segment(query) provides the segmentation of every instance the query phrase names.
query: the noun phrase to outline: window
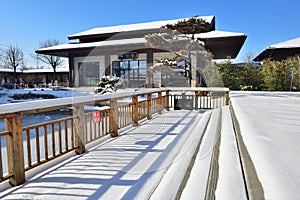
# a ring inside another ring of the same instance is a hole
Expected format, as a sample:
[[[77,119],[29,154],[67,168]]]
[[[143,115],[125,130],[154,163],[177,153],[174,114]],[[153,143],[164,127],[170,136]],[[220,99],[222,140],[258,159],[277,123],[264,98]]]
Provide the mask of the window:
[[[133,88],[144,87],[144,85],[146,81],[146,76],[147,72],[146,67],[146,60],[130,60],[126,61],[113,61],[112,65],[113,67],[113,73],[117,76],[122,78],[125,82],[127,86],[128,87]]]
[[[99,70],[100,66],[99,67],[99,62],[80,62],[78,63],[79,79],[79,86],[96,86],[98,83],[100,79],[100,74]]]

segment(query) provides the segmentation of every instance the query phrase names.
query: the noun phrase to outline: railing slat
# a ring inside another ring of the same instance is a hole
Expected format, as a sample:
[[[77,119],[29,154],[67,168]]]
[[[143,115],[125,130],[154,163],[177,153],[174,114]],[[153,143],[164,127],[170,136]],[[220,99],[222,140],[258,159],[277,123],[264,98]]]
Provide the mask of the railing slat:
[[[39,134],[39,128],[37,127],[35,128],[36,138],[36,151],[37,161],[36,159],[37,163],[40,163],[40,149]]]
[[[30,168],[32,164],[31,151],[31,145],[30,140],[31,142],[30,134],[30,130],[28,130],[30,129],[26,130],[26,138],[27,146],[26,144],[27,148],[27,157],[28,165]]]
[[[0,139],[0,181],[3,177],[3,172],[2,159],[2,151],[1,138]]]
[[[48,160],[48,146],[47,131],[47,125],[44,125],[44,149],[45,159]]]
[[[64,125],[65,139],[65,149],[67,152],[69,148],[68,145],[68,131],[67,120],[64,120]]]
[[[59,149],[59,153],[61,156],[63,152],[62,149],[62,139],[61,126],[61,122],[58,122],[58,139]]]
[[[54,124],[55,123],[51,124],[51,131],[52,145],[52,153],[53,157],[56,157],[56,153],[55,149],[56,145],[55,138],[55,128]]]

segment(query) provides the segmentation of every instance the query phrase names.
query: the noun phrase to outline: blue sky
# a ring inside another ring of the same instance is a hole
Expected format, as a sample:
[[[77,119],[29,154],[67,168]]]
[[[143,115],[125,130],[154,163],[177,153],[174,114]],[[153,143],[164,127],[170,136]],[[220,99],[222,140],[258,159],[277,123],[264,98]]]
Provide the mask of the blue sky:
[[[248,37],[237,59],[239,61],[243,61],[246,55],[250,53],[256,56],[269,45],[300,37],[300,26],[299,15],[300,0],[270,1],[253,0],[249,1],[239,0],[197,0],[173,1],[155,0],[147,1],[129,0],[125,1],[77,0],[0,0],[0,48],[4,48],[10,44],[15,44],[22,48],[27,58],[27,63],[32,63],[32,58],[29,56],[39,47],[39,43],[48,39],[57,39],[62,43],[68,43],[67,36],[76,33],[93,28],[98,27],[126,24],[191,17],[195,15],[214,15],[216,18],[216,29],[219,30],[245,33]]]

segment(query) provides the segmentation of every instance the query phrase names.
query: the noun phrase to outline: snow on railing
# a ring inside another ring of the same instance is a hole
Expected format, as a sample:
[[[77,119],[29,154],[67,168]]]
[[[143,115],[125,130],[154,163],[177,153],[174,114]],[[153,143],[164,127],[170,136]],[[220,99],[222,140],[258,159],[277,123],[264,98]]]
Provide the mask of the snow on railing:
[[[135,126],[143,119],[151,119],[153,114],[157,113],[160,114],[164,109],[167,110],[172,107],[175,109],[209,109],[219,107],[223,105],[228,104],[229,90],[222,88],[166,88],[162,89],[151,89],[109,94],[79,97],[55,99],[44,101],[38,101],[0,105],[0,120],[4,118],[5,124],[5,131],[0,132],[0,182],[7,180],[13,185],[21,185],[25,180],[25,171],[29,170],[62,155],[75,150],[76,154],[81,154],[85,152],[85,145],[104,136],[110,134],[112,138],[118,136],[118,130],[131,124]],[[72,107],[73,112],[73,116],[66,117],[48,122],[22,127],[22,116],[30,114],[34,114],[64,109]],[[94,107],[92,112],[85,111],[84,105],[100,105],[102,102],[108,105],[104,107]],[[129,101],[122,101],[122,99],[132,99]]]

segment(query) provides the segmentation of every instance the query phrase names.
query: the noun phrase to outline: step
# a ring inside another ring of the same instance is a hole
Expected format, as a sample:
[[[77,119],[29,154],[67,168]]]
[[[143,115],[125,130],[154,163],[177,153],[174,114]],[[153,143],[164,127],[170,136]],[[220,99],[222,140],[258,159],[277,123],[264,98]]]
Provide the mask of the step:
[[[215,199],[224,200],[222,199],[240,200],[247,199],[246,191],[244,181],[241,165],[241,161],[239,155],[236,139],[235,133],[231,116],[230,110],[228,106],[222,107],[222,121],[221,136],[219,160],[218,159],[219,169],[219,175],[216,189],[215,194]]]
[[[184,180],[186,176],[186,172],[190,169],[190,164],[193,159],[195,151],[197,151],[198,145],[204,133],[211,116],[211,112],[207,111],[203,115],[198,123],[191,133],[189,139],[185,141],[186,145],[183,145],[184,149],[182,149],[175,159],[175,162],[171,165],[162,178],[160,182],[151,196],[150,199],[156,200],[157,199],[175,199],[179,195],[182,189]]]
[[[179,199],[185,200],[196,199],[198,200],[205,199],[206,194],[207,186],[209,179],[210,170],[214,147],[215,147],[218,136],[220,125],[219,127],[221,110],[219,109],[213,109],[212,114],[200,145],[199,151],[197,153],[194,163],[187,181],[185,186]]]

